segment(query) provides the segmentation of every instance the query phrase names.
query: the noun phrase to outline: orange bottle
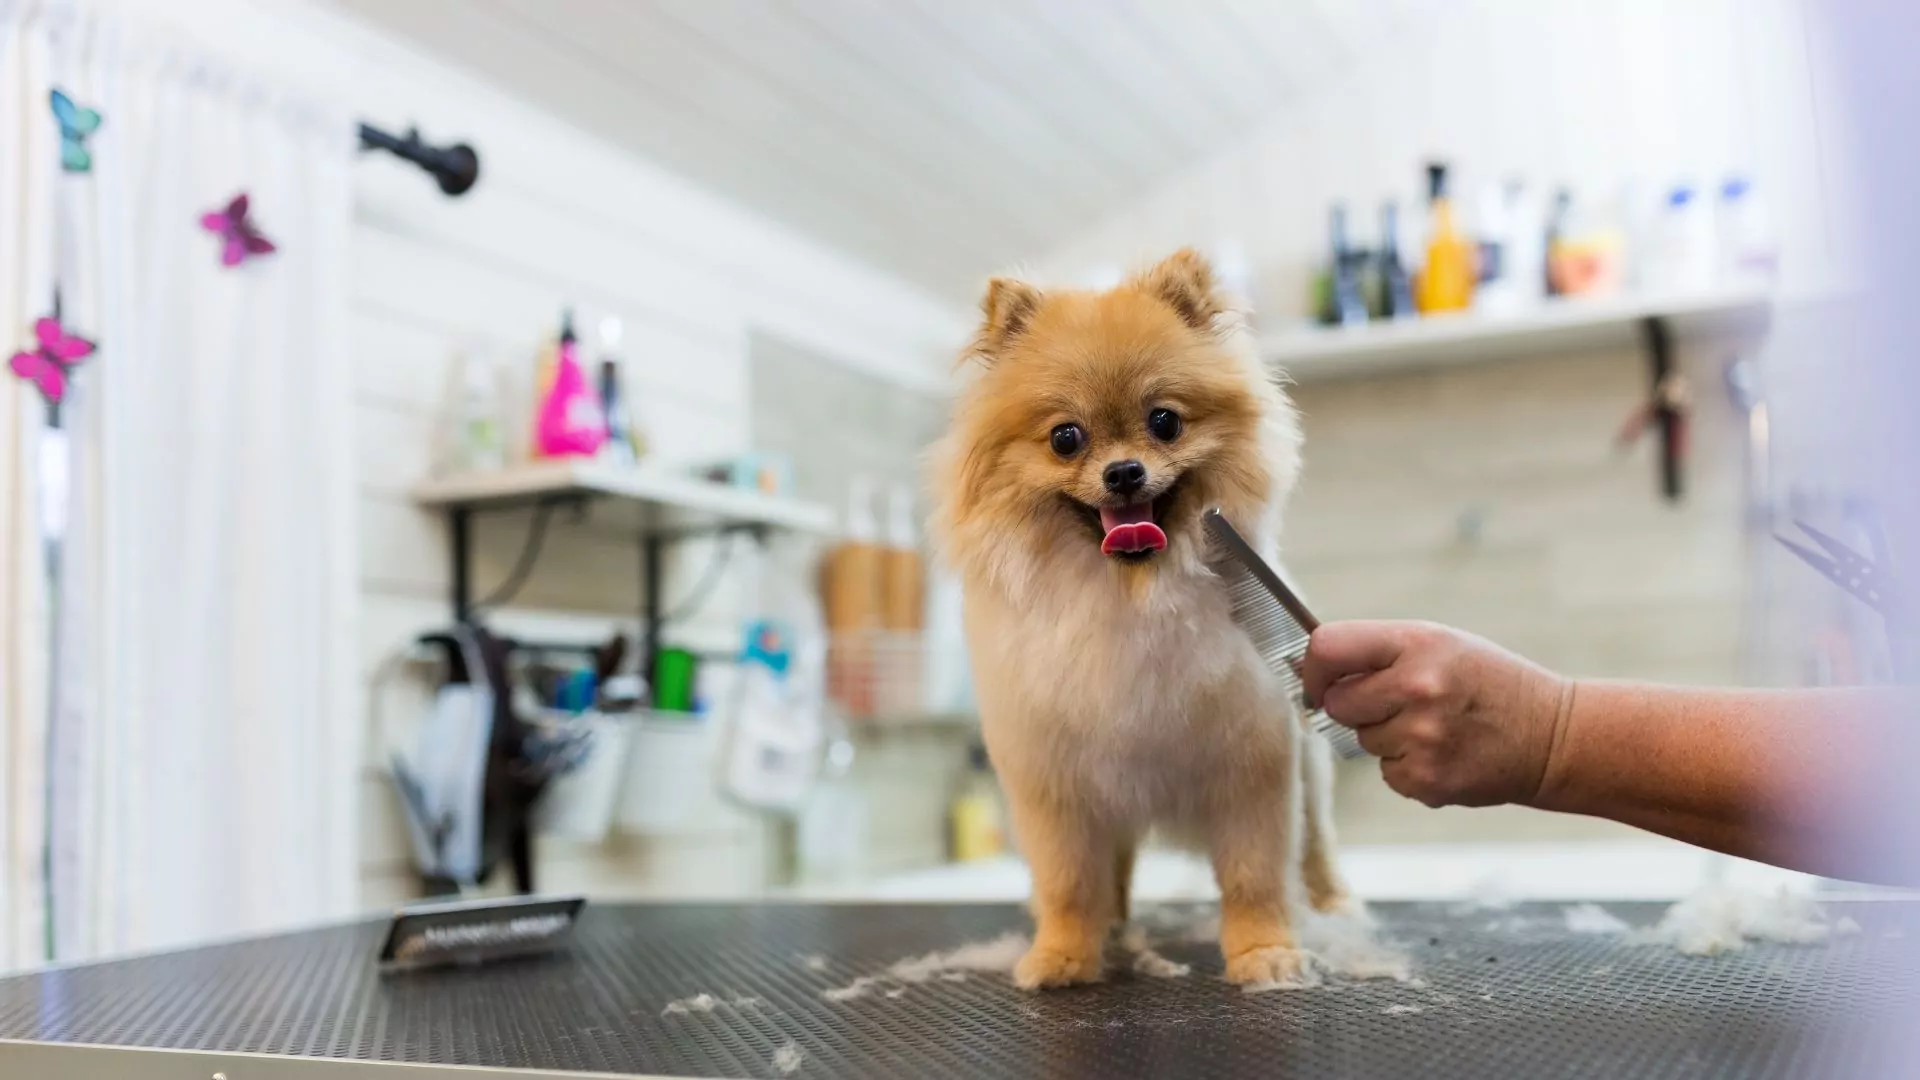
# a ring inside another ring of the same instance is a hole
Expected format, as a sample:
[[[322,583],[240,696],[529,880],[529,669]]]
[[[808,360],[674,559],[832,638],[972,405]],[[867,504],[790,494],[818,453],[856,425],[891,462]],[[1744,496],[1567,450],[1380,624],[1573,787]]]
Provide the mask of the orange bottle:
[[[1435,162],[1428,166],[1429,188],[1429,236],[1425,261],[1415,285],[1415,302],[1421,314],[1461,311],[1470,306],[1477,277],[1477,260],[1474,246],[1459,228],[1452,203],[1447,193],[1447,165]]]

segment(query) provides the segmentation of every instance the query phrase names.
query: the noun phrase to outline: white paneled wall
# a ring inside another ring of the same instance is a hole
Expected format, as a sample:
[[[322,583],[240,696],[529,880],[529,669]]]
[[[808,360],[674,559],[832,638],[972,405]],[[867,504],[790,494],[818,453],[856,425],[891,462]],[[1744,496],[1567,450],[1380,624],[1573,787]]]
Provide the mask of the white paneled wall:
[[[1052,246],[1238,136],[1275,105],[1305,93],[1432,0],[1215,0],[1191,5],[1152,0],[835,0],[656,0],[622,3],[569,0],[334,0],[420,45],[572,118],[595,133],[877,264],[961,299],[1010,260]]]
[[[1715,186],[1732,170],[1754,177],[1773,206],[1786,254],[1783,285],[1794,291],[1821,283],[1833,264],[1831,109],[1811,10],[1804,0],[1463,0],[1438,6],[1401,35],[1371,48],[1301,101],[1276,110],[1267,126],[1039,261],[1051,276],[1078,280],[1185,243],[1235,245],[1256,269],[1255,294],[1262,312],[1274,319],[1300,315],[1306,307],[1310,270],[1325,256],[1327,207],[1345,201],[1363,244],[1374,242],[1378,207],[1388,197],[1407,207],[1423,196],[1423,164],[1436,156],[1454,164],[1456,196],[1469,213],[1480,184],[1518,177],[1542,192],[1570,184],[1578,196],[1610,197],[1630,181],[1648,198],[1679,180]]]
[[[443,522],[411,505],[406,492],[431,466],[437,418],[460,350],[481,347],[523,385],[531,381],[536,349],[556,332],[563,307],[577,308],[584,342],[605,314],[622,318],[629,395],[657,457],[682,462],[742,451],[748,447],[747,342],[753,332],[788,339],[834,361],[908,385],[935,386],[966,327],[962,315],[897,282],[748,214],[351,21],[300,2],[121,0],[121,5],[252,68],[350,103],[370,122],[396,130],[417,122],[431,140],[468,140],[482,153],[482,181],[466,198],[445,200],[425,174],[381,155],[362,164],[351,270],[357,433],[361,501],[363,655],[375,716],[337,718],[401,731],[425,700],[424,672],[403,659],[416,634],[446,622],[449,568]],[[729,894],[761,886],[772,850],[769,828],[716,802],[694,811],[685,834],[588,847],[544,846],[541,887],[635,894]],[[555,520],[539,569],[499,624],[528,635],[583,638],[603,633],[638,609],[638,547],[600,514],[582,523]],[[371,905],[408,896],[411,882],[402,830],[376,755],[367,772],[363,825],[363,899]],[[529,522],[525,514],[483,519],[474,571],[482,593],[507,575]],[[724,589],[709,618],[688,631],[701,644],[735,645],[735,625]],[[669,601],[704,564],[705,549],[684,551],[668,574]]]

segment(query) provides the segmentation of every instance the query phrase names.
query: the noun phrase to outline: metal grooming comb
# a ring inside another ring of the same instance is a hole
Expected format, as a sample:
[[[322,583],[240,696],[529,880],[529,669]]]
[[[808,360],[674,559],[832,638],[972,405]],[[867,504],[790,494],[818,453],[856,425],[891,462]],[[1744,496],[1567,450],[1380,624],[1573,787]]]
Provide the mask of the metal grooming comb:
[[[1777,533],[1775,539],[1806,563],[1848,593],[1884,617],[1898,615],[1896,599],[1885,571],[1837,539],[1803,522],[1795,524],[1824,550],[1824,554]]]
[[[1297,668],[1306,654],[1309,636],[1319,623],[1279,575],[1215,508],[1204,513],[1203,525],[1218,547],[1218,555],[1209,565],[1225,582],[1235,623],[1248,633],[1266,666],[1279,677],[1314,730],[1326,737],[1341,756],[1348,759],[1366,756],[1354,732],[1307,704]]]

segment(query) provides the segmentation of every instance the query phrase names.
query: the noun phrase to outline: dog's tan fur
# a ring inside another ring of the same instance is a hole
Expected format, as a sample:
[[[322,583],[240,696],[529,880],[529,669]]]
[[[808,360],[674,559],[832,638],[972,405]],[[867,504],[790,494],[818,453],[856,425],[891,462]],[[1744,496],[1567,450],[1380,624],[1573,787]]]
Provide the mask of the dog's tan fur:
[[[1316,910],[1344,907],[1349,897],[1334,864],[1326,795],[1331,765],[1323,740],[1311,737],[1231,616],[1221,582],[1205,568],[1201,512],[1216,505],[1262,550],[1276,551],[1280,510],[1298,471],[1300,437],[1293,408],[1255,358],[1240,316],[1200,255],[1185,250],[1107,292],[1044,289],[1003,277],[990,283],[951,430],[934,454],[935,540],[964,581],[967,632],[986,742],[1010,803],[1016,832],[1034,879],[1035,941],[1014,974],[1023,988],[1065,985],[1099,979],[1104,939],[1125,916],[1134,850],[1149,829],[1209,853],[1222,894],[1220,941],[1229,978],[1240,983],[1290,980],[1302,965],[1288,914],[1298,882]],[[1100,478],[1106,463],[1127,457],[1146,463],[1153,495],[1180,481],[1162,520],[1168,548],[1138,564],[1103,556],[1090,509],[1109,497]],[[1064,460],[1049,445],[1051,429],[1068,421],[1084,426],[1085,450]],[[1170,443],[1151,436],[1145,419],[1153,408],[1173,408],[1186,423]]]

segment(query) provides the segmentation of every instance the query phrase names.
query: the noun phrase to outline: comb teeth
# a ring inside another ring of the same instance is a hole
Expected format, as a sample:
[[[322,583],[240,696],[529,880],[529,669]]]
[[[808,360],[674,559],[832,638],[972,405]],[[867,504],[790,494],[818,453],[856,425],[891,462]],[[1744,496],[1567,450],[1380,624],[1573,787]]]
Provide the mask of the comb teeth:
[[[1282,681],[1292,699],[1317,733],[1326,737],[1341,757],[1351,759],[1366,755],[1353,731],[1334,721],[1322,711],[1308,707],[1304,695],[1304,687],[1295,671],[1306,655],[1310,633],[1244,561],[1245,544],[1217,512],[1208,513],[1205,525],[1224,541],[1211,565],[1225,585],[1234,621],[1247,633],[1264,665]]]

